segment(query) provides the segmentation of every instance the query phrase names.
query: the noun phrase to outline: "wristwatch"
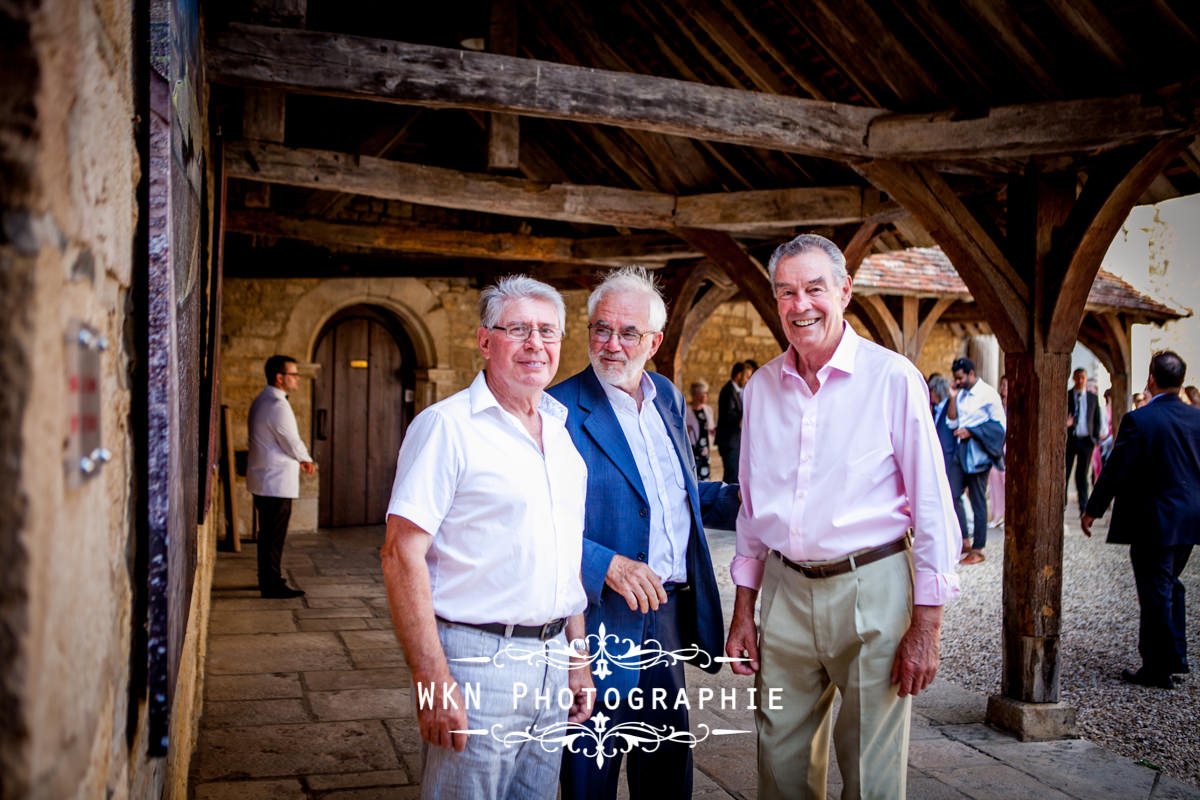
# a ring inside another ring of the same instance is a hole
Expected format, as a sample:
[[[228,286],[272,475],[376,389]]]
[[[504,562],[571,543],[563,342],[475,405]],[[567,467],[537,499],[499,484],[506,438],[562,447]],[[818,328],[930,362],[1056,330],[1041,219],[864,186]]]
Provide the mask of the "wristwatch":
[[[589,649],[586,638],[577,638],[570,641],[570,646],[581,656],[585,656],[589,655]]]

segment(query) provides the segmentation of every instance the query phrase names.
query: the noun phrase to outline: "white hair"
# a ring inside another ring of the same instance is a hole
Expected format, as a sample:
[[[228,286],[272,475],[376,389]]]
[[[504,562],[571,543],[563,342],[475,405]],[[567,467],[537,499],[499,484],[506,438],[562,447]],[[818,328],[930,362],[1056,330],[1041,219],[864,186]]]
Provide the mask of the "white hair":
[[[487,287],[479,294],[480,327],[489,328],[499,323],[504,307],[510,302],[522,299],[532,299],[545,301],[553,305],[557,313],[560,330],[565,330],[565,305],[560,293],[550,285],[524,275],[512,275],[500,279],[494,284]]]
[[[629,265],[611,271],[589,296],[587,304],[588,315],[590,321],[596,307],[604,296],[612,292],[621,292],[640,293],[647,297],[649,304],[648,324],[651,331],[662,331],[665,327],[667,319],[667,309],[663,298],[654,278],[644,266]]]

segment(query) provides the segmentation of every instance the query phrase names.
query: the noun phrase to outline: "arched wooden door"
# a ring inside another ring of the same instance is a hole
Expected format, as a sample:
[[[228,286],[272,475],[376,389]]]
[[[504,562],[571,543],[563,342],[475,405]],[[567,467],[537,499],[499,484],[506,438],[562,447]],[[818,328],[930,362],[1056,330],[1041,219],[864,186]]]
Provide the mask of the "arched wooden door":
[[[339,313],[326,325],[318,341],[314,360],[322,366],[313,388],[313,440],[320,484],[319,526],[326,527],[380,524],[384,522],[400,444],[412,414],[414,358],[413,346],[397,320],[376,307],[356,306]]]

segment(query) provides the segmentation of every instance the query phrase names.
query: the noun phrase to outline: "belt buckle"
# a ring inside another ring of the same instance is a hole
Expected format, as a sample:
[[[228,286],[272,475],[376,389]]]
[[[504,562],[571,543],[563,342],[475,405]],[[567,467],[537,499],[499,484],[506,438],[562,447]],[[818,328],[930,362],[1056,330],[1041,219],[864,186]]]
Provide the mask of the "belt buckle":
[[[511,624],[506,624],[504,627],[503,638],[511,638],[514,630],[516,626]]]

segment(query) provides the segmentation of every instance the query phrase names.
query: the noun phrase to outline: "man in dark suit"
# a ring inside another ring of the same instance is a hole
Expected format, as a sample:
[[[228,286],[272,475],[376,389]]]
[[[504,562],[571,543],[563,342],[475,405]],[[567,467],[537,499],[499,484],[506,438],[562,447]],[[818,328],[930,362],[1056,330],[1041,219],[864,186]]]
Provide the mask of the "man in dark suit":
[[[736,362],[732,368],[730,381],[725,384],[719,394],[716,442],[724,466],[723,479],[725,483],[737,483],[742,421],[742,408],[741,391],[748,380],[752,371],[744,362]]]
[[[1075,465],[1075,479],[1080,513],[1084,512],[1088,494],[1088,472],[1095,447],[1099,445],[1101,438],[1101,429],[1098,396],[1086,390],[1087,374],[1083,368],[1076,368],[1073,373],[1073,388],[1067,391],[1067,406],[1068,412],[1066,432],[1067,439],[1066,462],[1066,481],[1070,479],[1073,461]]]
[[[638,667],[643,655],[621,658],[634,645],[669,652],[696,645],[703,650],[691,663],[714,673],[725,639],[720,600],[703,526],[733,529],[739,504],[736,486],[695,480],[692,452],[685,429],[683,396],[669,381],[643,368],[661,344],[666,317],[664,302],[644,268],[627,267],[610,274],[589,298],[589,351],[591,366],[548,391],[569,410],[566,427],[588,468],[582,572],[587,597],[587,643],[595,660],[596,711],[592,724],[608,731],[625,722],[644,722],[666,732],[689,730],[687,708],[675,708],[674,700],[684,685],[683,661]],[[692,753],[686,743],[662,742],[653,747],[634,746],[626,755],[630,797],[689,798],[692,792]],[[615,798],[622,754],[618,752],[597,762],[595,750],[581,740],[576,752],[565,752],[561,784],[563,798]],[[652,691],[665,689],[671,701],[665,709],[651,707]],[[617,704],[604,702],[609,694],[622,698]]]
[[[1125,668],[1120,677],[1128,683],[1174,689],[1173,675],[1190,672],[1187,661],[1184,587],[1179,579],[1194,545],[1200,542],[1200,410],[1181,402],[1179,395],[1187,366],[1175,352],[1163,351],[1152,357],[1146,392],[1154,397],[1147,405],[1124,415],[1115,444],[1080,520],[1084,533],[1090,537],[1092,524],[1116,497],[1107,542],[1129,545],[1140,608],[1139,646],[1143,666],[1135,672]]]

